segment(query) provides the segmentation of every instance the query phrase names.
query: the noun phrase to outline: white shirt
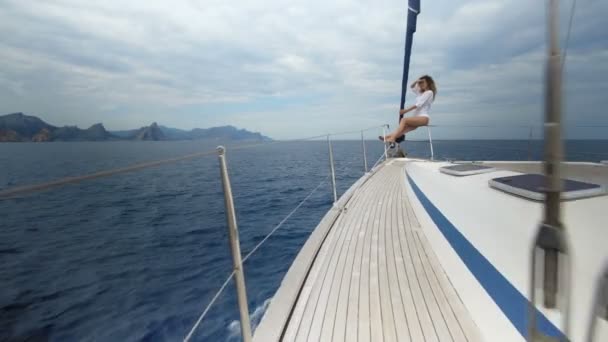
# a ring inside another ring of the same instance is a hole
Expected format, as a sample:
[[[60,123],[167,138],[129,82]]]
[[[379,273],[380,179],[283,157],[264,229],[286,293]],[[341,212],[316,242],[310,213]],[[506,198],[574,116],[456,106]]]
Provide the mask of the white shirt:
[[[427,90],[421,93],[417,85],[411,90],[416,94],[415,104],[417,108],[414,111],[413,116],[424,116],[429,117],[431,106],[434,100],[434,94],[432,90]]]

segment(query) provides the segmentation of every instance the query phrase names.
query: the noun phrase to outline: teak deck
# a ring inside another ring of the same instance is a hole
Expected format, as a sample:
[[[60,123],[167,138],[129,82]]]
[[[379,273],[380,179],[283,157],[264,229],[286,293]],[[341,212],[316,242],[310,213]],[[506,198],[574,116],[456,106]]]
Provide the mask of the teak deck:
[[[394,161],[384,164],[373,174],[354,186],[349,197],[330,211],[313,234],[292,266],[255,335],[254,341],[401,341],[479,341],[478,330],[444,272],[421,229],[406,193],[404,162]]]

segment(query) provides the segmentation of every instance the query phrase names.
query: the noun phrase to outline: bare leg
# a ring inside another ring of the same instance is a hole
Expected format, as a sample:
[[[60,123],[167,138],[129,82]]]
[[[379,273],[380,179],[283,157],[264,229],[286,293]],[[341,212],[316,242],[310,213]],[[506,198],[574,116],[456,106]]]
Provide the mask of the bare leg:
[[[407,126],[403,132],[401,134],[393,136],[395,137],[395,140],[401,136],[405,135],[405,134],[414,130],[418,128],[419,127],[411,126]]]
[[[399,134],[400,131],[404,131],[408,128],[407,123],[405,118],[400,121],[399,126],[396,131],[388,134],[386,136],[383,140],[392,142],[403,133],[401,133]]]
[[[397,138],[407,133],[417,129],[419,127],[415,126],[406,126],[406,127],[402,129],[398,129],[398,130],[394,132],[389,135],[387,135],[386,141],[389,142],[395,142]]]
[[[414,130],[421,126],[428,125],[429,121],[428,117],[422,116],[417,117],[405,118],[401,120],[400,124],[396,131],[386,136],[385,140],[389,142],[393,142],[400,136],[406,133]]]

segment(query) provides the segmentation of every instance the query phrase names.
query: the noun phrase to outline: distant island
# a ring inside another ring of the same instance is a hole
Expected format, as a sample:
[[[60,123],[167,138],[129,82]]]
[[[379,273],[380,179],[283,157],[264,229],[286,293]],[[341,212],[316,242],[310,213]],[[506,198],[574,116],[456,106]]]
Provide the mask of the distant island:
[[[220,142],[227,141],[270,141],[273,140],[259,133],[249,131],[231,126],[226,126],[207,128],[197,128],[190,130],[184,130],[162,126],[156,123],[136,129],[119,131],[107,131],[102,123],[97,123],[86,129],[81,129],[75,126],[67,126],[59,127],[48,124],[39,118],[21,113],[13,113],[6,115],[0,116],[0,142],[42,142],[65,141],[159,141],[194,140],[211,140]]]

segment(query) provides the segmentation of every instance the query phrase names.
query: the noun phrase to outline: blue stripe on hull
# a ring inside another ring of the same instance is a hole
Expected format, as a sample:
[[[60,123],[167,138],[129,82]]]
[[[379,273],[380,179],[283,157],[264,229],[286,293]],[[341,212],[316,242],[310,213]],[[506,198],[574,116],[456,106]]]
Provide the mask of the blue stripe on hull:
[[[408,174],[407,179],[417,197],[435,224],[470,271],[513,325],[524,338],[528,336],[527,325],[527,313],[530,301],[511,284],[460,232],[433,204],[418,187]],[[538,329],[546,335],[562,339],[564,334],[544,316],[540,311],[536,310]]]

